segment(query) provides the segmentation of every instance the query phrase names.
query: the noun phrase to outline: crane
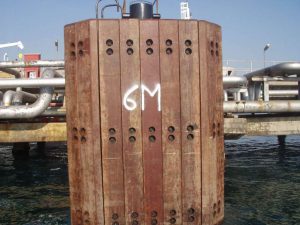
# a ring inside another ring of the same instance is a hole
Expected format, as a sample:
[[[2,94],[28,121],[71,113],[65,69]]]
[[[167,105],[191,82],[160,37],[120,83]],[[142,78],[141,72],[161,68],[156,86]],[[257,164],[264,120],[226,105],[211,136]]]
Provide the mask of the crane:
[[[20,41],[16,42],[3,44],[0,44],[0,49],[3,48],[12,47],[16,46],[21,49],[24,49],[24,46],[22,42]]]

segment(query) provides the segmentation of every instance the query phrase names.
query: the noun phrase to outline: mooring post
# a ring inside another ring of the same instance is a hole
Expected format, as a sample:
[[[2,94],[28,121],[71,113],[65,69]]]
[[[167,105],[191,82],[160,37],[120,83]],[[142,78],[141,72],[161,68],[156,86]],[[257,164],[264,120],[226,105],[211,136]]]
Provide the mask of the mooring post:
[[[28,142],[17,142],[19,143],[15,143],[13,144],[12,153],[14,158],[17,159],[25,159],[29,157],[29,154],[30,146]]]
[[[142,224],[214,225],[220,224],[224,216],[224,138],[221,27],[209,22],[192,20],[126,19],[112,20],[88,20],[67,25],[65,29],[66,91],[69,174],[72,224]]]
[[[286,135],[278,135],[277,137],[278,141],[278,144],[282,147],[284,147],[286,142]]]

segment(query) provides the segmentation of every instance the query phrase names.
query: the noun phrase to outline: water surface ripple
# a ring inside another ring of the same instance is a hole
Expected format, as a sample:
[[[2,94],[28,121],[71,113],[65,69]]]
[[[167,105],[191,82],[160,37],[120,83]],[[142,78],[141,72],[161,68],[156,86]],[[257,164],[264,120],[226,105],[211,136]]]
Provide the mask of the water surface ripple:
[[[288,136],[285,148],[278,147],[277,137],[245,137],[237,141],[226,141],[225,146],[226,151],[225,194],[225,218],[224,225],[300,225],[300,136]],[[69,207],[66,144],[55,145],[47,145],[46,155],[41,154],[32,147],[30,160],[16,161],[12,157],[10,145],[0,145],[0,225],[12,224],[33,225],[44,224],[63,225],[70,224]]]

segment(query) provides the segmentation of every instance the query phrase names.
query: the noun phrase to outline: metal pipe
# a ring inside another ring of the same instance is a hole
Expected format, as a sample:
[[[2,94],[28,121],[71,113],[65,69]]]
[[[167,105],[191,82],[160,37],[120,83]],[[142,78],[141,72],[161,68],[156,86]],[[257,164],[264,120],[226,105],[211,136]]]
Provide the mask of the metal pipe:
[[[300,73],[300,62],[285,62],[287,63],[282,63],[272,66],[259,70],[243,75],[248,79],[251,79],[252,77],[261,76],[259,77],[267,76],[274,77],[279,76],[283,76],[287,77],[288,76],[297,74],[298,76]]]
[[[16,91],[9,90],[5,92],[3,96],[3,105],[6,106],[10,106],[12,103],[12,101],[16,93]]]
[[[240,101],[236,102],[232,101],[225,102],[223,103],[224,113],[281,113],[296,112],[300,112],[300,101],[298,100],[284,101],[277,100],[275,101],[270,101],[266,102],[260,101]]]
[[[7,73],[11,75],[15,76],[15,78],[21,78],[21,73],[18,71],[14,69],[8,68],[0,68],[0,71]]]
[[[22,91],[17,91],[12,100],[12,105],[22,105],[24,103],[33,103],[38,99],[37,95]]]
[[[233,88],[239,87],[246,86],[248,81],[247,82],[247,78],[242,76],[223,76],[223,85],[224,89]]]
[[[122,13],[122,7],[118,4],[109,4],[105,6],[101,9],[101,18],[104,18],[104,12],[106,8],[113,7],[118,7],[116,8],[121,10],[121,15]]]
[[[0,106],[4,105],[3,104],[3,93],[4,92],[0,91]]]
[[[40,94],[37,100],[37,101],[30,105],[14,106],[5,107],[0,107],[0,119],[18,119],[33,118],[40,115],[41,114],[48,108],[48,106],[52,99],[52,97],[54,90],[52,87],[42,87],[40,90]],[[55,77],[56,73],[55,71],[50,69],[46,69],[42,74],[43,79],[44,78],[51,78]]]
[[[63,78],[41,78],[37,79],[0,79],[0,89],[9,88],[14,88],[19,87],[28,88],[47,87],[51,86],[52,87],[64,87],[65,85],[65,79]],[[58,73],[57,76],[60,76]]]
[[[269,95],[272,96],[297,96],[298,94],[298,90],[269,90]]]
[[[46,60],[35,60],[37,61],[33,61],[23,62],[25,61],[19,62],[14,61],[8,62],[0,62],[0,69],[5,68],[17,68],[34,67],[64,67],[64,61],[52,61]]]

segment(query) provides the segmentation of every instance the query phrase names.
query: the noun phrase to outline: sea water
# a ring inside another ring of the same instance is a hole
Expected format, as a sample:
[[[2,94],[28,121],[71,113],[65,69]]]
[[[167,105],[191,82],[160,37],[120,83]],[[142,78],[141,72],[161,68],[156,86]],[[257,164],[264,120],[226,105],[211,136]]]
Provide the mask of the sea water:
[[[224,225],[300,225],[300,136],[288,136],[284,147],[278,145],[276,137],[245,137],[239,140],[225,142],[226,159],[225,168],[225,218]],[[18,224],[35,225],[42,224],[61,225],[70,224],[68,188],[67,159],[66,143],[48,144],[45,153],[35,150],[35,146],[32,146],[29,160],[14,160],[11,153],[12,145],[0,145],[0,224]]]

